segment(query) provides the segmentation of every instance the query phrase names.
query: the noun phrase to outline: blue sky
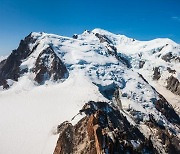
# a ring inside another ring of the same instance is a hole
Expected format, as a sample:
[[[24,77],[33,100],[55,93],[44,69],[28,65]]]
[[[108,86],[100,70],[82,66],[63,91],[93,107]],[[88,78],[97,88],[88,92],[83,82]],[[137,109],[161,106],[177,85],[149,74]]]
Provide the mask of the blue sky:
[[[108,30],[114,33],[125,34],[123,35],[141,40],[147,40],[159,37],[167,37],[179,43],[180,43],[180,0],[50,0],[0,0],[0,55],[6,55],[10,53],[12,49],[17,48],[20,40],[33,31],[39,32],[40,31],[62,35],[71,36],[75,33],[82,33],[86,29],[91,30],[95,28],[100,28]]]

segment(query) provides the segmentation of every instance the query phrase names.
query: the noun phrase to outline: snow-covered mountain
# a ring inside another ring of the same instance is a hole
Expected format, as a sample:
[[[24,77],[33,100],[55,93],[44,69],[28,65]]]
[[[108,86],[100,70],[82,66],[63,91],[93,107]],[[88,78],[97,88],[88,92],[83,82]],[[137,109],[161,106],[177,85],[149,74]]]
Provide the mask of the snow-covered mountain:
[[[119,116],[119,125],[124,128],[128,127],[120,121],[126,117],[128,125],[133,131],[133,127],[137,128],[136,132],[128,130],[125,134],[132,133],[137,135],[125,138],[118,139],[117,135],[114,136],[120,146],[122,142],[126,142],[133,147],[133,152],[137,152],[145,153],[145,149],[152,147],[156,150],[147,152],[152,153],[171,153],[180,151],[179,147],[180,139],[180,120],[179,116],[180,102],[180,45],[169,39],[157,39],[150,41],[140,41],[121,35],[117,35],[101,29],[95,29],[91,31],[85,31],[79,35],[75,34],[72,38],[44,33],[31,33],[21,41],[19,47],[15,50],[5,59],[0,62],[0,83],[1,87],[0,96],[0,121],[2,125],[0,128],[0,146],[2,153],[43,153],[53,153],[56,146],[55,152],[58,152],[59,147],[66,149],[61,143],[59,146],[57,140],[62,142],[62,131],[58,140],[57,128],[60,123],[67,120],[74,125],[75,129],[81,129],[77,123],[83,124],[82,118],[96,113],[93,108],[93,113],[80,116],[75,116],[82,108],[85,103],[92,101],[101,103],[106,102],[107,111],[101,108],[95,108],[95,110],[102,110],[103,114],[109,114],[108,108],[114,108],[110,110],[121,112],[108,115],[112,123],[116,123],[111,116]],[[103,132],[108,129],[106,133],[106,137],[117,129],[122,129],[114,126],[111,129],[109,124],[105,127],[98,123]],[[152,146],[142,144],[145,138],[152,142]],[[140,131],[144,137],[138,139],[137,132]],[[105,152],[101,143],[98,143],[101,152]],[[10,144],[13,149],[8,149]],[[145,148],[138,149],[140,146]],[[95,146],[89,146],[96,149]],[[93,144],[97,145],[97,141]],[[116,146],[115,150],[119,149]],[[76,146],[81,147],[81,145]],[[127,148],[127,146],[122,147]]]

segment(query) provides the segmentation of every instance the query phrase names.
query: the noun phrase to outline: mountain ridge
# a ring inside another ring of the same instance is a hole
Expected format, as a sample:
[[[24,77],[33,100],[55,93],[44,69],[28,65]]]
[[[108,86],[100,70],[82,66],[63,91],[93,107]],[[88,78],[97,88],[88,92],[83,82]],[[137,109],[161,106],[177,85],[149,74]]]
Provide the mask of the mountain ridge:
[[[75,110],[72,112],[69,105],[63,110],[69,113],[68,117],[73,117],[81,108],[84,103],[89,101],[104,102],[112,102],[128,120],[132,124],[139,128],[146,137],[146,131],[153,132],[151,140],[153,144],[158,143],[157,151],[165,153],[172,148],[169,148],[165,141],[170,140],[170,136],[175,136],[179,137],[180,132],[179,127],[180,120],[178,115],[179,109],[176,105],[178,105],[180,100],[179,98],[180,84],[176,81],[179,81],[180,69],[180,46],[169,39],[156,39],[152,41],[138,41],[122,35],[116,35],[101,29],[95,29],[92,31],[86,31],[79,35],[74,35],[73,38],[44,33],[30,33],[20,44],[17,50],[14,50],[8,58],[0,62],[0,73],[1,89],[0,94],[2,97],[3,103],[2,108],[6,107],[3,106],[4,102],[12,102],[11,98],[7,98],[6,95],[16,96],[23,108],[23,102],[27,101],[29,105],[35,106],[44,102],[45,106],[51,102],[48,96],[58,97],[58,102],[52,98],[55,105],[59,110],[54,113],[52,121],[56,121],[56,124],[48,123],[48,130],[55,125],[57,126],[57,118],[55,114],[62,116],[60,122],[67,120],[64,116],[57,112],[62,112],[61,106],[67,106],[65,102],[73,104]],[[166,95],[161,95],[162,93],[154,85],[164,88],[170,93],[170,90],[176,94],[170,94],[176,99],[170,100],[166,100]],[[24,100],[24,95],[42,97],[43,93],[46,93],[45,99],[39,98],[39,102],[32,98],[29,100]],[[41,108],[45,117],[45,108],[42,106]],[[43,116],[36,120],[40,122],[43,118]],[[54,141],[54,147],[57,140],[57,135]],[[164,141],[162,133],[167,137]],[[46,91],[53,91],[49,95]],[[38,91],[42,88],[42,94]],[[52,154],[53,146],[50,149]],[[48,115],[52,114],[49,110]],[[40,93],[34,94],[35,91]],[[73,98],[67,98],[72,96],[73,94]]]

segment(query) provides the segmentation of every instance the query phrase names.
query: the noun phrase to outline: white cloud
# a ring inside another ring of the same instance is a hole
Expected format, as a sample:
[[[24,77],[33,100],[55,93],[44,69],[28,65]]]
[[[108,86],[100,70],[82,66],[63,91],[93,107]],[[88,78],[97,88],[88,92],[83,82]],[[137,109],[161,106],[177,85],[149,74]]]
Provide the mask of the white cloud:
[[[180,17],[176,16],[172,16],[174,17],[171,17],[171,19],[175,20],[180,22]]]

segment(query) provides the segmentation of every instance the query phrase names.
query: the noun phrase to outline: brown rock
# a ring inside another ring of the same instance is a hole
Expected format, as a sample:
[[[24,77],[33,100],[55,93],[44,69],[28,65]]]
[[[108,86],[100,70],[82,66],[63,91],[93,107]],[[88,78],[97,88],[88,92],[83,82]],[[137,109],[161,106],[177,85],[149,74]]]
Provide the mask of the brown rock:
[[[71,129],[65,125],[59,125],[65,128],[63,129],[61,128],[60,134],[55,150],[54,154],[64,153],[83,154],[100,154],[107,153],[111,154],[120,153],[143,153],[144,150],[150,153],[156,153],[156,151],[151,143],[150,139],[146,139],[142,133],[138,129],[131,125],[129,123],[125,117],[120,113],[118,109],[111,107],[108,103],[102,102],[90,102],[85,104],[83,108],[80,112],[83,112],[87,115],[79,121],[76,125],[71,127]],[[72,143],[67,139],[61,138],[66,136],[64,131],[73,132],[70,136]],[[138,147],[134,147],[131,140],[137,141],[139,145]],[[66,146],[70,146],[71,151],[67,151]]]

